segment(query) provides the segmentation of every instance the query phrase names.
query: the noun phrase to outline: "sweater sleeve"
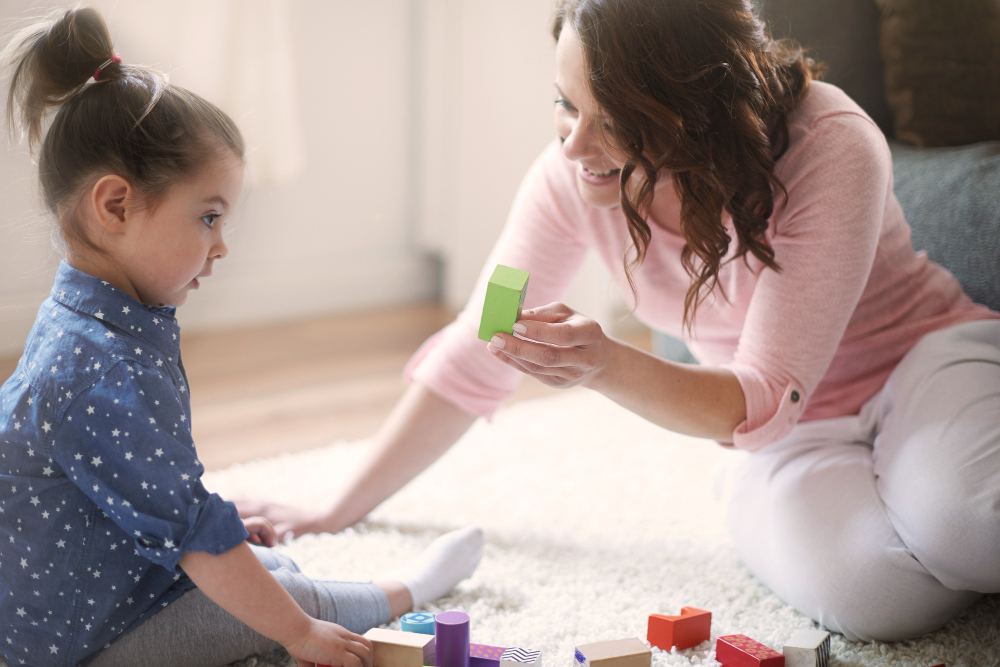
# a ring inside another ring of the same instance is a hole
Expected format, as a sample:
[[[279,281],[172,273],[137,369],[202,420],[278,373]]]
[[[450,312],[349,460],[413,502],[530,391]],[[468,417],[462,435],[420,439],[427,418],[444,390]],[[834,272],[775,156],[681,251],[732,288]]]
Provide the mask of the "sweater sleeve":
[[[866,285],[876,253],[886,206],[892,191],[891,156],[882,133],[867,118],[855,113],[839,113],[817,118],[777,171],[788,192],[787,202],[777,198],[771,243],[780,271],[763,270],[754,290],[734,358],[727,366],[734,372],[745,394],[747,417],[733,432],[734,445],[752,452],[786,435],[799,420],[805,406],[831,362]]]
[[[454,321],[425,342],[408,363],[405,372],[406,379],[420,383],[436,394],[471,414],[489,418],[500,404],[516,387],[523,375],[493,358],[477,335],[489,278],[497,263],[528,271],[530,275],[524,308],[538,307],[561,298],[585,256],[587,245],[579,229],[581,212],[578,208],[572,171],[568,170],[557,142],[553,142],[537,159],[522,181],[503,231],[481,271],[469,301]]]

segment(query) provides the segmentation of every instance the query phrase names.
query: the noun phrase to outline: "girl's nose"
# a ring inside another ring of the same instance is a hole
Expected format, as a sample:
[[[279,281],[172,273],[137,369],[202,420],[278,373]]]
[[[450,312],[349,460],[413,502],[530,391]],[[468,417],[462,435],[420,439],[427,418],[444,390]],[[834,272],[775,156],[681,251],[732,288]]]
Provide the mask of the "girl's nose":
[[[220,259],[225,258],[228,254],[228,248],[224,240],[221,239],[213,246],[211,255],[213,259]]]

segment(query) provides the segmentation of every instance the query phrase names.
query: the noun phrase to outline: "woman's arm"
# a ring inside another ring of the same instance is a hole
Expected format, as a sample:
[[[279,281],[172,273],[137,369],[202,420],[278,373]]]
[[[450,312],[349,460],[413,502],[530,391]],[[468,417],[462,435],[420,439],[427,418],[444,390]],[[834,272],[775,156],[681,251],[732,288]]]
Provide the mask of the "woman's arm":
[[[337,625],[309,617],[256,557],[245,542],[235,547],[218,555],[205,552],[188,552],[181,558],[180,566],[197,586],[214,602],[250,627],[284,646],[295,659],[301,661],[347,667],[372,667],[372,647],[370,641]]]
[[[551,386],[564,388],[579,385],[595,390],[655,424],[676,432],[728,442],[732,440],[733,431],[746,417],[745,397],[736,376],[729,369],[675,363],[662,359],[605,335],[599,324],[558,303],[525,311],[515,327],[518,336],[497,334],[488,346],[497,359]]]
[[[468,429],[477,417],[459,408],[417,383],[412,383],[373,439],[371,454],[349,485],[343,488],[331,504],[318,512],[308,512],[294,508],[256,501],[236,501],[242,517],[261,515],[272,521],[279,536],[321,532],[337,532],[352,525],[401,488],[446,452]]]

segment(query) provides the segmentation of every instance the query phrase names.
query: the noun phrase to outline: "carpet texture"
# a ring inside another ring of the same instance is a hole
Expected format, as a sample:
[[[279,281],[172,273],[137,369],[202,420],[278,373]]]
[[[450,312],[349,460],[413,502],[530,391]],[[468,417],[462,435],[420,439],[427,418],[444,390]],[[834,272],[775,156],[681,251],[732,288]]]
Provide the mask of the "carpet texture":
[[[653,665],[715,665],[715,639],[722,634],[744,633],[780,651],[795,629],[815,627],[812,621],[790,608],[757,582],[737,557],[710,488],[713,468],[728,457],[739,456],[710,442],[664,432],[595,393],[574,389],[558,396],[514,405],[499,412],[492,424],[480,421],[444,458],[354,528],[337,535],[306,536],[279,548],[297,561],[305,573],[322,578],[367,579],[419,553],[434,537],[454,528],[476,523],[484,528],[488,542],[477,574],[428,610],[462,609],[471,615],[473,642],[542,650],[542,667],[570,667],[576,644],[634,636],[644,640],[649,613],[675,614],[686,605],[712,610],[712,640],[685,651],[654,651]],[[361,443],[336,443],[325,448],[241,465],[205,476],[208,487],[228,498],[252,496],[312,507],[323,505],[363,459],[366,447]],[[941,630],[919,640],[890,644],[857,644],[833,635],[834,665],[1000,665],[1000,595],[985,598]],[[244,667],[291,664],[285,655],[242,662]]]

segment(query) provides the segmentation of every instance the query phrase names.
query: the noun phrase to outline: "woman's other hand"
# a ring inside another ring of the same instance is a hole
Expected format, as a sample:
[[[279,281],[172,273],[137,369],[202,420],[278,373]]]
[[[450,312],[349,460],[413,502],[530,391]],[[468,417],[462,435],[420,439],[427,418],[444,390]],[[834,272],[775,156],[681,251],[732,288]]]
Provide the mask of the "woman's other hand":
[[[523,311],[520,319],[513,326],[516,336],[503,333],[495,334],[487,347],[497,359],[553,387],[566,388],[578,385],[593,386],[607,363],[608,339],[597,322],[576,312],[562,303],[555,302],[544,306]]]

